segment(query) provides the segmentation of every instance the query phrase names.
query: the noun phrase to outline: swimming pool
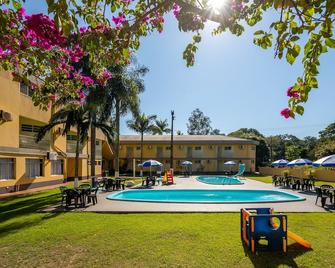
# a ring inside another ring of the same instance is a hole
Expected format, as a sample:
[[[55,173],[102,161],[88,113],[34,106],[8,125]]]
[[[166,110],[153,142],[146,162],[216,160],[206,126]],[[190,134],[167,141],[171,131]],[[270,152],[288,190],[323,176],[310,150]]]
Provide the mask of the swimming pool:
[[[238,179],[238,178],[223,176],[200,176],[196,178],[199,182],[210,184],[225,185],[230,185],[245,184]]]
[[[176,190],[130,190],[114,193],[107,196],[106,198],[111,200],[126,201],[154,202],[173,203],[263,203],[284,202],[305,200],[305,198],[294,194],[273,190],[237,190],[201,189],[178,189]]]

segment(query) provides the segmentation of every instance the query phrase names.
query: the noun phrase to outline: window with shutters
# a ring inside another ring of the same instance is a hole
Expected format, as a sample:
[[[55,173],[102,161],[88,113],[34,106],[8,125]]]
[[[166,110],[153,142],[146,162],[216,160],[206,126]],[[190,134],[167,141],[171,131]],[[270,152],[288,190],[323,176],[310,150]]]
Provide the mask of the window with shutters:
[[[14,158],[0,158],[0,179],[2,180],[15,179],[14,176],[14,172],[15,162]]]
[[[25,177],[28,178],[34,178],[39,176],[43,176],[43,159],[26,159],[26,164]]]

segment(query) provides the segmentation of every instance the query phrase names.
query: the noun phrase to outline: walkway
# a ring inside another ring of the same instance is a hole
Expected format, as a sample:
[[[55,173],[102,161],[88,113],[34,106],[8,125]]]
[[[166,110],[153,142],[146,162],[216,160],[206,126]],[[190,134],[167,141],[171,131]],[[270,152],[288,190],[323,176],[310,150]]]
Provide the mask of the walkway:
[[[111,192],[107,193],[103,192],[99,193],[98,198],[98,204],[94,206],[90,206],[82,211],[117,213],[138,213],[177,212],[234,212],[238,211],[243,207],[272,207],[279,212],[325,212],[326,210],[319,205],[315,205],[315,194],[306,192],[294,191],[287,189],[279,189],[269,184],[253,180],[247,179],[243,185],[211,185],[198,182],[193,178],[175,178],[175,184],[168,186],[156,186],[152,189],[261,189],[282,190],[290,193],[294,193],[303,196],[307,200],[294,202],[251,204],[205,204],[197,203],[193,204],[175,203],[134,202],[107,200],[106,198]]]

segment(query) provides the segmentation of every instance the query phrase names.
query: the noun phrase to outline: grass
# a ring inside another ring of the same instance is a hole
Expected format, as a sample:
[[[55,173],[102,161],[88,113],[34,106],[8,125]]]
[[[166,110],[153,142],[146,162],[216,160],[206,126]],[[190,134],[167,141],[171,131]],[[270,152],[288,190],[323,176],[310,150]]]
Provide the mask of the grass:
[[[58,190],[51,190],[22,197],[9,199],[0,201],[0,253],[1,267],[62,267],[85,267],[89,266],[100,267],[231,267],[329,267],[335,264],[334,244],[335,213],[288,213],[289,229],[297,233],[312,243],[314,250],[307,251],[290,241],[289,253],[285,256],[280,253],[262,253],[254,256],[244,249],[240,240],[240,221],[238,213],[205,214],[105,214],[76,212],[64,213],[35,213],[36,210],[53,204],[59,200]]]
[[[272,183],[272,176],[260,175],[247,175],[247,179],[248,178],[262,182],[267,183]],[[331,186],[335,187],[335,182],[331,182],[318,180],[315,183],[316,186],[320,186],[324,184],[333,185]]]

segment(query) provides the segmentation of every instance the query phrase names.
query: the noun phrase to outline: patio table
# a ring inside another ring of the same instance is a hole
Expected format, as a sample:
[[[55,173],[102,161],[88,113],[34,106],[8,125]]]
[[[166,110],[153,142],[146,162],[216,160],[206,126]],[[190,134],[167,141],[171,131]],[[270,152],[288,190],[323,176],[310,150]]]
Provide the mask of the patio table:
[[[81,205],[81,207],[85,207],[86,203],[86,196],[90,193],[93,188],[89,187],[80,187],[80,186],[74,190],[77,190],[80,195]]]

